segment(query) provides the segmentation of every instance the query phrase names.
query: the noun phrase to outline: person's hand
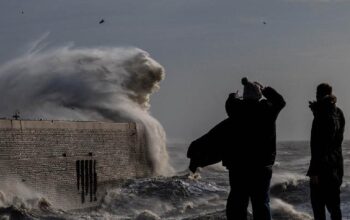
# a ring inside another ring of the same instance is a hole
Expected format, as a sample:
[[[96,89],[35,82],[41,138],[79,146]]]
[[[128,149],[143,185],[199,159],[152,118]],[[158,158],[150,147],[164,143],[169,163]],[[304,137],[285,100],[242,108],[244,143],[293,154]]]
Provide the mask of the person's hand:
[[[260,83],[256,81],[253,83],[258,86],[261,92],[262,91],[265,89],[265,86],[264,86]]]
[[[319,184],[319,177],[317,176],[310,176],[310,180],[312,184]]]
[[[229,94],[229,98],[239,99],[237,98],[241,97],[239,95],[239,90],[236,90],[238,91]]]
[[[312,110],[314,110],[316,103],[316,101],[309,101],[309,108]]]

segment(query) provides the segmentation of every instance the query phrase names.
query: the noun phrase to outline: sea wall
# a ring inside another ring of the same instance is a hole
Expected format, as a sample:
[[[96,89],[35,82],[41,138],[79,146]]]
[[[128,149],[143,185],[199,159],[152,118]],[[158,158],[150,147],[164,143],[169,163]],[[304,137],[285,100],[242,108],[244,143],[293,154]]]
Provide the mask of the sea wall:
[[[144,129],[140,125],[135,123],[78,122],[64,121],[40,121],[18,120],[0,120],[0,191],[2,182],[10,180],[21,182],[35,191],[43,194],[55,207],[63,209],[77,209],[95,206],[99,203],[107,186],[111,184],[117,184],[128,178],[137,178],[151,175],[151,165],[146,156]]]

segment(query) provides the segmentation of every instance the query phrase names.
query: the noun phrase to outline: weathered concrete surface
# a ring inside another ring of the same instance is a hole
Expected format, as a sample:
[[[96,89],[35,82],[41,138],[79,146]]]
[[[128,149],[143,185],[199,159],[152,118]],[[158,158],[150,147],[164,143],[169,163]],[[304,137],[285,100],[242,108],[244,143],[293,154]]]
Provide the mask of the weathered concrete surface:
[[[64,209],[78,209],[97,205],[102,196],[103,190],[107,185],[119,182],[125,179],[142,177],[151,175],[151,166],[146,157],[145,141],[143,128],[139,125],[134,123],[77,122],[61,121],[36,121],[14,120],[0,120],[0,191],[2,182],[14,178],[37,191],[43,193],[56,207]]]

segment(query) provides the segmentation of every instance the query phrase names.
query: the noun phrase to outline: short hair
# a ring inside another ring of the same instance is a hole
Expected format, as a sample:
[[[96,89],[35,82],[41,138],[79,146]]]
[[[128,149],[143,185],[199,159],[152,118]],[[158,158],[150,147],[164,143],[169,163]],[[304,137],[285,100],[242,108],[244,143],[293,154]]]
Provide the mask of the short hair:
[[[317,94],[321,97],[323,97],[327,95],[331,95],[332,93],[332,88],[329,84],[325,83],[322,83],[318,85],[317,88]]]

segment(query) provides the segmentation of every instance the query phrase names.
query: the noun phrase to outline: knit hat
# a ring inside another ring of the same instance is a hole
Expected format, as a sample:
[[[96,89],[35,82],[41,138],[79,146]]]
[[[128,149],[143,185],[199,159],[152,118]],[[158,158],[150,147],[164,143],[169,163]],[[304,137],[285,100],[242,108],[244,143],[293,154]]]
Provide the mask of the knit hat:
[[[243,98],[243,99],[248,100],[246,99],[253,100],[257,100],[257,101],[261,99],[262,97],[261,89],[261,85],[259,83],[255,82],[251,82],[245,77],[243,78],[242,79],[242,83],[244,87]]]

